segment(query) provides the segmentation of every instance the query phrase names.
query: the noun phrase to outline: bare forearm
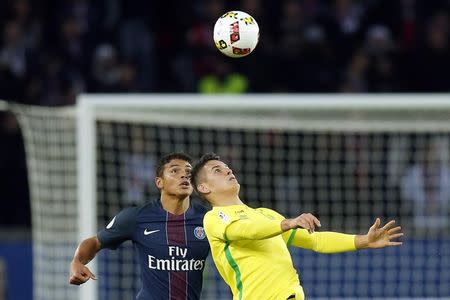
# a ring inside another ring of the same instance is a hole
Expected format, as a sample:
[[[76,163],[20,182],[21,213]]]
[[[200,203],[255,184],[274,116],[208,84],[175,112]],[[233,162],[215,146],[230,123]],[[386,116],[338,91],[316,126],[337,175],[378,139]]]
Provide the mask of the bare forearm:
[[[356,235],[355,238],[355,245],[356,249],[361,250],[359,249],[364,249],[368,248],[369,244],[367,235]]]
[[[79,261],[80,262],[85,265],[86,264],[90,262],[101,248],[101,244],[97,237],[91,237],[81,242],[77,249],[76,250],[73,260]]]

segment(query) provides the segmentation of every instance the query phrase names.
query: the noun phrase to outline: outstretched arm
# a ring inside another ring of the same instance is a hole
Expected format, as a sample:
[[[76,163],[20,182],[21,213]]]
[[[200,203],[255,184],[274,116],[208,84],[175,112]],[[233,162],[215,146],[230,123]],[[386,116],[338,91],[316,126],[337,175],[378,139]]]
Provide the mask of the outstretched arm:
[[[322,253],[337,253],[369,248],[380,248],[392,246],[398,246],[402,244],[401,242],[391,241],[402,236],[401,228],[400,226],[393,228],[395,221],[391,221],[381,228],[380,227],[381,220],[378,217],[366,235],[355,235],[333,232],[317,232],[310,234],[305,229],[298,229],[294,231],[290,231],[283,234],[284,239],[288,242],[286,244],[311,250]]]
[[[71,263],[70,270],[70,278],[69,280],[70,284],[80,285],[91,279],[97,280],[95,276],[85,265],[93,259],[97,253],[101,248],[101,244],[97,237],[92,237],[82,241],[76,250],[74,257]]]

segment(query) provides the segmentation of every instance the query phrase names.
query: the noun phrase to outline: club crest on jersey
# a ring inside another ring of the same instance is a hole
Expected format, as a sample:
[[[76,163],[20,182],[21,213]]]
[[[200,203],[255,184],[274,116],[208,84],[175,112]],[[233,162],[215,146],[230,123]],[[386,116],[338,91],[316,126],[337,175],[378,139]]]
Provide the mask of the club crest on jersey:
[[[203,227],[199,226],[194,229],[194,234],[196,238],[201,240],[205,238],[206,237],[205,232]]]
[[[229,221],[229,219],[228,215],[227,215],[221,211],[219,211],[218,214],[219,218],[220,218],[226,223],[230,222]]]
[[[110,229],[113,225],[115,222],[115,218],[117,217],[114,217],[106,227],[106,229]]]

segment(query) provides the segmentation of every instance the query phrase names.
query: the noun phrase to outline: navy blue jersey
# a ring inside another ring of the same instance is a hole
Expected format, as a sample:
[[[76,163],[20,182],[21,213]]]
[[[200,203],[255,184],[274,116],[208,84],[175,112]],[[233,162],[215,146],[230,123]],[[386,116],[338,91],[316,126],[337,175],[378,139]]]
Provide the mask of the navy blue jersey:
[[[209,253],[209,245],[203,229],[203,217],[207,210],[204,206],[191,202],[189,209],[183,215],[174,215],[164,210],[159,200],[147,204],[143,206],[124,209],[115,216],[105,229],[99,232],[97,236],[101,243],[103,248],[115,249],[126,240],[131,240],[137,252],[141,269],[142,288],[137,295],[137,300],[161,300],[165,299],[172,300],[192,300],[200,298],[202,283],[202,275],[206,259]]]

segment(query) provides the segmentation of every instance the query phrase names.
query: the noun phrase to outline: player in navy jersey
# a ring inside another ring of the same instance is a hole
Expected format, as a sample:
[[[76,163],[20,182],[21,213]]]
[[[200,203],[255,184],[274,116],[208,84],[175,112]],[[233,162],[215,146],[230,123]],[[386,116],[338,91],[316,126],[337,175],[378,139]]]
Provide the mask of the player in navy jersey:
[[[199,299],[202,287],[202,275],[206,258],[209,253],[209,246],[202,226],[203,218],[207,208],[190,200],[193,189],[190,183],[191,158],[183,153],[173,153],[162,158],[157,165],[155,183],[161,194],[160,199],[139,207],[130,207],[119,212],[106,227],[95,236],[82,241],[76,251],[70,267],[70,284],[79,285],[96,277],[85,265],[94,258],[97,252],[104,248],[115,249],[126,240],[131,240],[134,244],[141,270],[142,287],[137,296],[137,300],[162,299],[174,300]]]

